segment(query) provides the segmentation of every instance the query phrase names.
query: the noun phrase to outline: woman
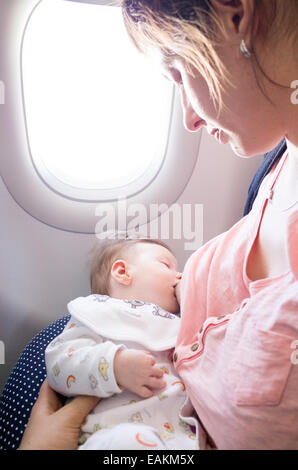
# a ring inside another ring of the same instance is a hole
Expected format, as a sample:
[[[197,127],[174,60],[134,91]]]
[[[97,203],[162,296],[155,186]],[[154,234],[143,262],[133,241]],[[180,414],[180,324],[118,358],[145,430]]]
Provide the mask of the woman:
[[[146,53],[159,51],[166,76],[179,86],[184,113],[184,122],[187,130],[194,131],[204,127],[222,143],[229,143],[236,154],[245,157],[267,152],[285,136],[288,150],[263,183],[251,213],[228,231],[211,241],[191,256],[183,274],[181,288],[182,325],[175,353],[176,367],[183,380],[202,423],[216,447],[222,449],[273,449],[298,448],[298,395],[298,369],[291,361],[292,348],[298,336],[298,206],[298,106],[294,105],[292,82],[298,78],[298,5],[297,1],[265,0],[216,0],[202,1],[122,0],[125,23],[130,36],[139,50]]]
[[[159,52],[166,76],[177,84],[181,95],[185,126],[192,132],[204,127],[222,143],[229,143],[238,156],[247,157],[269,151],[285,136],[288,150],[263,182],[251,212],[227,232],[212,240],[191,256],[185,268],[181,284],[182,325],[174,357],[177,369],[185,383],[199,417],[214,447],[221,449],[298,449],[297,419],[298,415],[298,370],[291,358],[295,342],[298,338],[298,255],[297,251],[298,231],[298,106],[294,105],[292,83],[298,79],[297,45],[298,4],[296,0],[208,0],[121,0],[126,28],[137,48],[144,53]]]

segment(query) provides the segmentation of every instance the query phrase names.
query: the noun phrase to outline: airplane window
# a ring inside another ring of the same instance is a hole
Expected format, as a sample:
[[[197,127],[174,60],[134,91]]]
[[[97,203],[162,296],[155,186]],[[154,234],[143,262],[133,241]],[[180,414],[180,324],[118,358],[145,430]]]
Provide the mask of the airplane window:
[[[151,180],[158,171],[165,156],[173,102],[173,86],[166,81],[152,62],[135,51],[128,38],[123,25],[120,8],[114,6],[98,5],[57,0],[43,0],[37,6],[29,19],[23,39],[22,58],[22,74],[24,106],[28,140],[32,159],[39,174],[50,187],[71,197],[71,188],[96,189],[115,188],[129,184],[149,172]]]
[[[8,26],[9,32],[1,71],[4,96],[4,83],[9,85],[5,90],[5,118],[1,127],[4,152],[9,153],[10,158],[0,160],[1,178],[15,202],[33,217],[49,226],[72,232],[93,234],[98,220],[98,208],[109,211],[109,217],[121,225],[122,205],[118,202],[124,200],[132,214],[136,204],[141,205],[145,211],[138,221],[139,226],[157,218],[151,207],[152,203],[160,204],[159,215],[176,202],[188,184],[198,160],[201,142],[202,132],[190,133],[183,127],[183,112],[178,91],[162,76],[158,62],[144,57],[135,50],[125,32],[119,7],[107,4],[113,0],[31,0],[25,9],[13,9]]]

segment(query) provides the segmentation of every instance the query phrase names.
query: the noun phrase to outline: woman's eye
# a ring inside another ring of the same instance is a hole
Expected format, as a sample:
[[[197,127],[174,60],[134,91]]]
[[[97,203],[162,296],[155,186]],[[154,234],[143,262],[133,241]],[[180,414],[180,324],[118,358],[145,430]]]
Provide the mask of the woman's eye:
[[[183,85],[182,77],[179,71],[175,68],[168,68],[164,74],[165,78],[166,78],[172,82],[174,82],[175,85]]]

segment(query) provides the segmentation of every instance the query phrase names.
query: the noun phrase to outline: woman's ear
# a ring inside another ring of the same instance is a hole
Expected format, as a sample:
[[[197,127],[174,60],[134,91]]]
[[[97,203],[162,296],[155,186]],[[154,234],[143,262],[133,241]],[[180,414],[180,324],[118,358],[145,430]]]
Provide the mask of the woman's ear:
[[[232,34],[237,35],[241,37],[241,39],[245,39],[249,42],[249,37],[246,36],[251,33],[251,27],[253,19],[255,0],[210,0],[211,4],[221,20],[225,28],[226,33],[230,35]]]
[[[113,279],[117,282],[121,284],[126,286],[130,285],[132,280],[132,276],[130,272],[129,265],[125,260],[119,259],[115,261],[114,262],[111,268],[111,272],[110,274]]]

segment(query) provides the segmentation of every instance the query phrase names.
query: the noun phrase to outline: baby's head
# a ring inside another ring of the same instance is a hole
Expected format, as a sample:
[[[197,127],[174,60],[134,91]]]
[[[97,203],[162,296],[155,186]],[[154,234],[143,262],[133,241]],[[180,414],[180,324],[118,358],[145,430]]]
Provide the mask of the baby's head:
[[[130,300],[139,300],[155,304],[172,313],[179,313],[179,306],[175,294],[175,288],[181,277],[176,259],[169,247],[164,242],[153,239],[131,239],[107,239],[100,242],[94,250],[91,266],[90,280],[92,293],[109,295],[111,297]]]

